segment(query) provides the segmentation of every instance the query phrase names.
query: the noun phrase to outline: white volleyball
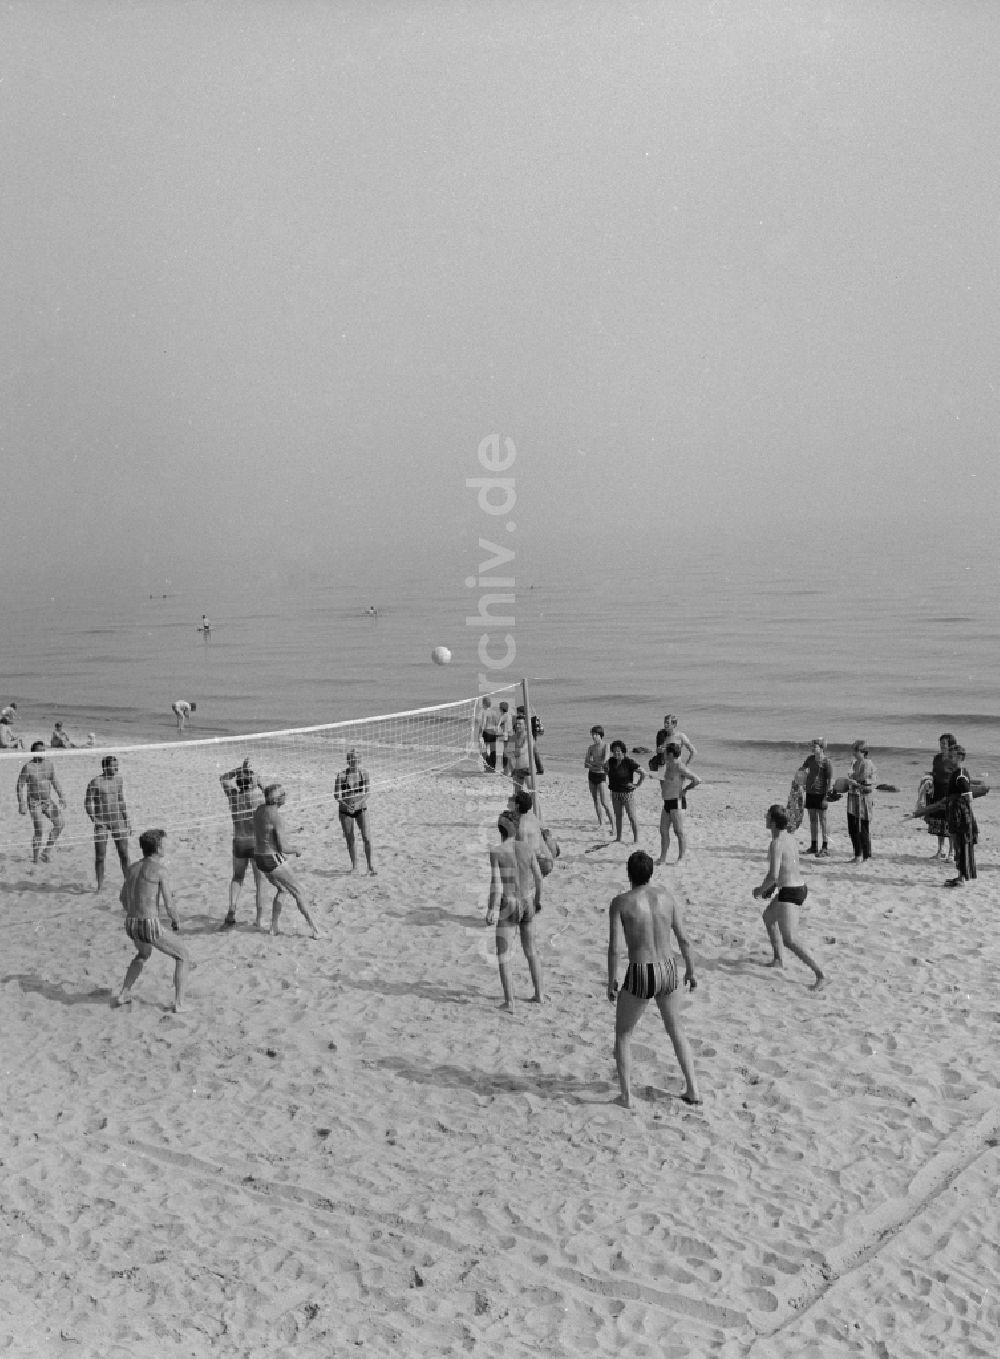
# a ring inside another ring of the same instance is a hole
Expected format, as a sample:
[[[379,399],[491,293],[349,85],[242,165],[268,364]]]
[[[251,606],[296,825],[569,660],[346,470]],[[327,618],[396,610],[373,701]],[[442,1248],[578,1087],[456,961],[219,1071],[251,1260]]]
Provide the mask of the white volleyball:
[[[448,648],[443,646],[437,646],[432,650],[431,657],[432,661],[438,665],[445,665],[451,662],[452,654]]]

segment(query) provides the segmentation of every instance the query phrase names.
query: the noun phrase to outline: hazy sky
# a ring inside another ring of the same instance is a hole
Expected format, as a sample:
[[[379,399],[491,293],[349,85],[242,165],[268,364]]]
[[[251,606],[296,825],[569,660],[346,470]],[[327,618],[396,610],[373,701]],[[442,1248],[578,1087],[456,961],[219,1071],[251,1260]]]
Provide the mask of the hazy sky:
[[[945,549],[948,529],[995,530],[1000,484],[995,451],[1000,373],[999,5],[972,0],[586,2],[392,2],[14,0],[0,12],[0,308],[1,563],[7,586],[127,575],[141,590],[165,578],[235,580],[252,564],[389,580],[468,566],[477,536],[495,529],[466,487],[481,439],[495,430],[514,440],[518,568],[536,577],[565,572],[587,542],[614,568],[629,563],[629,544],[723,543],[812,523],[824,548],[856,518],[874,518],[885,535],[926,534],[930,551]]]

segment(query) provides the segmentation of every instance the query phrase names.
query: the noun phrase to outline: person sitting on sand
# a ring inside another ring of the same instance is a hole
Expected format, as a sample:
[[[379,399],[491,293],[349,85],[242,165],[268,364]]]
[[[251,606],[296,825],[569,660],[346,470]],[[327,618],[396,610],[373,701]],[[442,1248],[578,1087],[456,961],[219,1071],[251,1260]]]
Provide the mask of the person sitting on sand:
[[[54,729],[50,739],[50,748],[58,749],[75,748],[74,743],[64,729],[62,721],[56,721],[54,724]]]
[[[510,959],[515,929],[519,930],[522,949],[527,960],[534,990],[531,1002],[541,1004],[544,1000],[541,963],[537,950],[534,929],[534,917],[541,909],[542,874],[536,854],[528,841],[511,839],[508,821],[502,816],[498,822],[501,844],[490,849],[490,883],[486,924],[496,924],[496,948],[500,978],[504,996],[503,1010],[509,1014],[515,1013],[515,1001],[510,971]]]
[[[639,833],[634,807],[634,794],[644,780],[644,772],[637,763],[628,756],[625,744],[622,740],[614,740],[610,747],[611,754],[606,767],[612,804],[615,818],[616,842],[621,842],[623,813],[627,816],[632,830],[634,843],[638,843]]]
[[[23,749],[23,740],[14,733],[11,716],[6,715],[0,716],[0,750],[7,749]]]
[[[84,809],[94,826],[95,872],[98,892],[103,888],[108,837],[113,839],[123,874],[127,878],[130,862],[128,839],[131,829],[125,799],[122,776],[115,756],[109,755],[102,759],[102,773],[90,781],[85,792]]]
[[[32,849],[34,862],[48,862],[53,847],[64,827],[60,807],[65,808],[66,801],[55,772],[53,762],[38,752],[44,752],[45,748],[43,741],[36,741],[31,745],[32,759],[22,767],[15,787],[20,815],[30,814],[33,825]],[[41,850],[44,827],[43,816],[51,822],[51,828],[45,848]]]
[[[614,822],[606,791],[608,749],[603,726],[595,725],[591,730],[592,742],[585,755],[584,764],[588,772],[588,784],[597,818],[598,827],[603,826],[602,809],[607,818],[609,829],[614,830]]]
[[[687,1104],[701,1104],[691,1049],[680,1019],[681,988],[671,944],[671,932],[676,937],[685,965],[684,984],[693,990],[697,985],[690,950],[677,897],[665,887],[650,885],[654,867],[651,856],[640,849],[630,855],[626,865],[630,888],[612,899],[609,910],[608,1000],[616,1003],[615,1057],[620,1087],[620,1104],[630,1108],[631,1053],[630,1048],[632,1033],[649,1000],[655,1000],[685,1080],[685,1088],[681,1097]],[[629,960],[621,988],[617,980],[619,932],[624,932]]]
[[[233,826],[232,855],[232,877],[229,889],[229,910],[223,922],[223,929],[235,927],[236,921],[236,907],[248,866],[252,866],[255,887],[256,909],[255,926],[261,928],[263,908],[263,879],[255,861],[255,840],[253,820],[253,812],[263,799],[263,791],[259,777],[254,771],[248,756],[241,765],[221,775],[220,782],[229,805]]]
[[[368,774],[361,768],[356,749],[352,748],[347,753],[347,768],[335,777],[334,794],[338,802],[340,823],[348,848],[353,873],[357,868],[357,853],[355,839],[355,824],[360,831],[369,875],[374,877],[377,873],[373,866],[367,807],[370,786]]]
[[[678,846],[678,864],[683,860],[686,850],[686,839],[683,812],[687,807],[685,793],[702,783],[680,760],[682,745],[677,741],[668,741],[662,750],[663,760],[659,776],[661,785],[662,805],[660,820],[661,853],[656,865],[665,864],[669,845],[671,828],[675,830]]]
[[[173,932],[179,931],[179,922],[173,907],[171,892],[163,859],[163,844],[167,833],[161,829],[152,829],[142,833],[138,840],[144,858],[128,868],[120,895],[120,901],[126,912],[124,926],[126,934],[136,947],[136,955],[127,969],[120,992],[111,1000],[114,1007],[126,1005],[132,1000],[131,992],[154,948],[175,960],[174,980],[175,996],[173,1011],[178,1012],[182,1007],[188,972],[193,965],[185,946],[160,932],[159,907],[161,901],[169,917]]]
[[[286,855],[298,856],[298,852],[288,844],[280,811],[286,799],[285,789],[275,782],[264,789],[264,803],[254,809],[253,820],[255,843],[255,864],[260,871],[277,890],[272,907],[270,935],[277,935],[283,893],[290,893],[312,932],[312,938],[320,938],[320,933],[307,907],[304,894],[286,861]]]
[[[754,899],[770,899],[777,889],[777,895],[764,910],[763,919],[773,951],[772,967],[783,968],[782,943],[815,974],[813,989],[818,990],[824,983],[826,977],[811,956],[794,939],[798,923],[797,908],[805,902],[808,890],[801,877],[797,842],[788,831],[788,813],[780,804],[773,804],[767,811],[765,823],[771,835],[766,876],[760,886],[753,890]]]
[[[172,708],[177,720],[177,727],[178,731],[184,730],[187,719],[191,713],[196,711],[197,706],[196,702],[190,702],[182,699],[176,701],[172,704]]]

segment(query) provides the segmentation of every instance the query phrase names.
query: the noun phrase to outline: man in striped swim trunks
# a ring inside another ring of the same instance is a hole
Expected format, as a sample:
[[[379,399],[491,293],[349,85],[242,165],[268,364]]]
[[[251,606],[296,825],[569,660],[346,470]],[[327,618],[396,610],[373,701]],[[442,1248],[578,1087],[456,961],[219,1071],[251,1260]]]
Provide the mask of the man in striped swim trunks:
[[[691,1105],[701,1104],[693,1064],[693,1055],[680,1018],[680,984],[671,944],[671,932],[676,938],[685,963],[684,984],[693,990],[697,985],[678,900],[668,888],[651,885],[654,866],[652,858],[643,850],[633,852],[626,863],[630,889],[612,899],[609,912],[608,1000],[616,1003],[615,1055],[620,1087],[620,1104],[630,1109],[631,1056],[630,1044],[633,1031],[649,1000],[655,1001],[686,1082],[682,1100]],[[619,937],[622,932],[627,943],[629,963],[620,989],[617,980]]]
[[[169,884],[163,860],[163,843],[167,834],[162,828],[142,832],[139,842],[143,857],[138,863],[129,866],[120,895],[121,903],[126,912],[125,931],[136,947],[136,956],[129,965],[120,992],[111,1000],[114,1008],[131,1002],[131,988],[138,979],[154,948],[175,960],[174,982],[175,996],[173,1011],[178,1012],[182,1007],[188,971],[193,965],[184,946],[160,931],[159,908],[161,901],[169,917],[173,932],[179,931],[179,922],[173,907]]]
[[[277,890],[272,906],[271,935],[278,934],[278,922],[283,904],[282,897],[285,892],[292,896],[312,932],[311,938],[320,938],[320,933],[307,907],[304,894],[286,861],[286,855],[298,857],[298,852],[289,845],[280,811],[286,799],[286,794],[282,785],[275,783],[264,788],[264,803],[256,808],[253,814],[253,823],[255,839],[255,862],[258,869]]]

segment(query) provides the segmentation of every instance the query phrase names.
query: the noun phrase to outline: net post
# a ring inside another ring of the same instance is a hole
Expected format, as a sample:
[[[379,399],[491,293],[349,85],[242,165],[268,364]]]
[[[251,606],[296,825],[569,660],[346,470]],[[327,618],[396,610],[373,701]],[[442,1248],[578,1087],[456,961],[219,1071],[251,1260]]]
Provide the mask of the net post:
[[[537,782],[534,749],[534,740],[532,732],[532,716],[529,698],[528,682],[525,676],[522,680],[522,691],[526,720],[529,768],[531,780],[531,792],[534,811],[541,823],[541,811],[537,788]]]

